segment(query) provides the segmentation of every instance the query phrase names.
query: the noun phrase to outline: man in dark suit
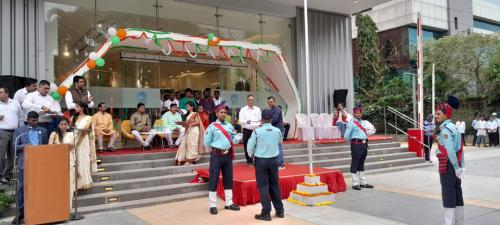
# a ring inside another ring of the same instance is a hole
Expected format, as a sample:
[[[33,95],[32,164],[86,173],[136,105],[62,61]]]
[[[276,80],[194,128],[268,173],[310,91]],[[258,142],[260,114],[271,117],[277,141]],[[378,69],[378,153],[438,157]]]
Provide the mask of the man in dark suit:
[[[24,198],[23,194],[24,190],[24,145],[43,145],[48,143],[48,134],[46,129],[38,126],[38,120],[39,116],[37,112],[33,111],[29,111],[27,115],[27,125],[19,128],[15,130],[14,135],[14,147],[17,152],[17,163],[18,173],[17,177],[18,183],[18,197],[17,202],[18,214],[12,222],[12,224],[22,224],[24,219]]]

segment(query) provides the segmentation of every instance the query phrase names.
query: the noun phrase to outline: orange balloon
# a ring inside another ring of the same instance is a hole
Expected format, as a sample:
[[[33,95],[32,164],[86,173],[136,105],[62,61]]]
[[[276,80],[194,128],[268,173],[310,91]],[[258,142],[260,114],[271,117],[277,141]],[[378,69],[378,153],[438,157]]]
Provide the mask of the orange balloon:
[[[87,63],[88,68],[90,69],[94,69],[96,67],[96,63],[95,60],[89,60]]]
[[[121,39],[125,38],[127,34],[126,30],[122,28],[120,30],[119,28],[116,35]]]
[[[66,86],[64,86],[62,85],[58,87],[57,92],[62,96],[64,96],[66,93],[68,89]]]

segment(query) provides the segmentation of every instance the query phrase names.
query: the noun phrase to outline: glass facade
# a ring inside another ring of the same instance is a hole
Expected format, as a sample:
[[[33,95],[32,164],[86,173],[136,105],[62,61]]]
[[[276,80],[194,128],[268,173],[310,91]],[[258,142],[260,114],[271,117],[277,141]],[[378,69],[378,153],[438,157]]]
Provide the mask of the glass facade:
[[[159,0],[157,6],[155,0],[108,0],[104,1],[84,0],[75,1],[69,0],[47,0],[44,4],[45,11],[46,77],[58,84],[66,78],[74,68],[85,60],[90,52],[95,51],[98,46],[106,40],[108,27],[125,28],[141,28],[172,32],[195,36],[201,36],[213,32],[222,38],[240,41],[270,43],[280,47],[285,58],[292,58],[290,19],[264,15],[263,36],[260,32],[259,15],[232,10],[220,9],[219,27],[214,15],[216,11],[215,7],[210,7],[171,0]],[[223,96],[233,108],[241,107],[247,94],[252,93],[258,96],[259,106],[265,107],[265,97],[272,95],[276,97],[279,103],[283,103],[271,82],[250,62],[238,67],[226,67],[215,63],[211,64],[180,63],[173,61],[131,59],[123,56],[127,54],[161,55],[161,53],[134,49],[114,48],[103,57],[107,63],[102,68],[93,70],[86,74],[89,88],[98,101],[113,102],[115,108],[135,108],[136,101],[128,102],[117,98],[118,95],[126,95],[135,100],[147,88],[149,101],[145,101],[148,108],[160,108],[159,96],[166,91],[176,91],[188,88],[199,90],[206,88],[220,88]],[[153,95],[159,99],[150,102]],[[120,112],[121,117],[127,117],[126,113]]]
[[[500,26],[499,24],[495,24],[490,22],[477,19],[474,19],[473,24],[474,28],[477,28],[493,32],[496,32],[494,33],[500,32]]]

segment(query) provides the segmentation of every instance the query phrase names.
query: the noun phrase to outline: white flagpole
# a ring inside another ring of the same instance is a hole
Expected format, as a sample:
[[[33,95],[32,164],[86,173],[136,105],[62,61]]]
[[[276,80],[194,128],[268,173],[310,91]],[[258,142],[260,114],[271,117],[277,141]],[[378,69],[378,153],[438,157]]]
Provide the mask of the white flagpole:
[[[418,58],[417,67],[418,79],[417,79],[418,101],[418,114],[417,118],[418,122],[418,127],[421,131],[421,140],[420,140],[423,144],[423,120],[424,122],[423,113],[423,69],[422,44],[422,20],[420,12],[419,12],[417,16],[417,54]]]
[[[432,67],[432,78],[431,76],[432,80],[432,114],[435,115],[435,65],[433,62]],[[435,119],[433,119],[434,124],[435,123]]]
[[[310,119],[311,111],[311,104],[310,83],[310,75],[309,54],[309,45],[308,24],[308,0],[304,0],[304,21],[305,43],[305,56],[306,78],[306,97],[307,105],[306,103],[308,119],[309,117]],[[312,142],[311,137],[308,137],[308,141],[309,163],[309,173],[312,174],[314,173],[313,168],[312,145]]]

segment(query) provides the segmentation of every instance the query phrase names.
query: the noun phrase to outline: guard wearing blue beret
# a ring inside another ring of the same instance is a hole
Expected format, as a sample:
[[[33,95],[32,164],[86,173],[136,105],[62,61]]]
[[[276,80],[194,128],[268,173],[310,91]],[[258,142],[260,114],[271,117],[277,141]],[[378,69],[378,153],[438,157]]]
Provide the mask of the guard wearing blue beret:
[[[271,204],[270,199],[271,199],[275,209],[277,217],[284,218],[284,208],[281,199],[281,193],[279,185],[279,176],[278,171],[280,166],[279,153],[279,144],[281,144],[283,139],[282,132],[277,128],[271,125],[273,113],[270,109],[264,109],[261,115],[263,125],[255,130],[252,134],[247,144],[247,149],[249,156],[254,158],[256,178],[257,184],[259,191],[262,208],[261,214],[255,215],[255,218],[259,220],[271,221]]]

